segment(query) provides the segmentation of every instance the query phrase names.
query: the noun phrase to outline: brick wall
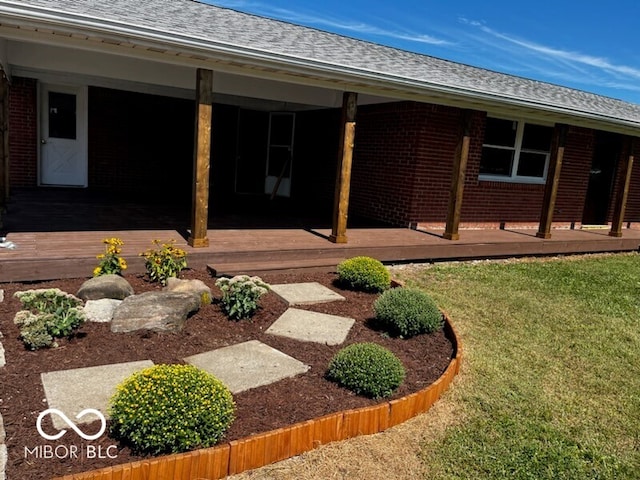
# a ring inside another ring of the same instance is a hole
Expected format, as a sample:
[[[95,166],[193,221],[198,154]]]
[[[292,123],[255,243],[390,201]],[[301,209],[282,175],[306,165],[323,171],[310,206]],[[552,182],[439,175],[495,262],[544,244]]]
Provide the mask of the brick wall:
[[[358,111],[351,206],[355,213],[397,225],[406,226],[412,223],[443,224],[446,220],[453,163],[461,131],[462,111],[456,108],[407,102],[363,107]],[[461,224],[535,223],[539,221],[545,185],[478,180],[484,133],[485,113],[476,111],[472,113],[471,140],[461,218]],[[554,222],[581,222],[589,176],[593,147],[593,130],[571,127],[568,134],[554,218]],[[637,208],[640,213],[640,193]],[[640,177],[636,187],[640,191]]]
[[[373,106],[360,107],[357,116],[355,146],[352,173],[351,197],[350,204],[352,213],[362,216],[399,225],[407,225],[412,219],[412,211],[414,207],[414,185],[419,160],[424,156],[422,135],[426,127],[427,113],[423,105],[406,102]],[[429,181],[424,175],[419,181]]]
[[[9,96],[9,145],[10,167],[10,187],[31,187],[37,185],[37,148],[38,144],[37,133],[38,124],[37,113],[37,80],[18,77],[13,76]]]
[[[90,189],[130,194],[156,200],[180,199],[190,201],[191,182],[193,166],[194,101],[94,87],[89,89],[89,185]]]

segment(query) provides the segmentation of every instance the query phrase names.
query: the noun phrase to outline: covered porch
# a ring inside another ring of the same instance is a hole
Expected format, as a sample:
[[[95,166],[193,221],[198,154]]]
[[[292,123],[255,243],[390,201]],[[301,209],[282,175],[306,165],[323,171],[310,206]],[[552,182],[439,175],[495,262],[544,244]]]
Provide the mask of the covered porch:
[[[633,251],[640,249],[640,229],[625,228],[623,237],[610,236],[609,229],[554,229],[551,238],[541,238],[536,229],[468,229],[456,240],[448,240],[444,230],[419,227],[415,229],[391,227],[350,218],[349,243],[341,244],[327,241],[332,232],[330,217],[292,214],[274,204],[269,211],[246,213],[241,212],[212,216],[206,235],[209,240],[209,246],[197,248],[188,245],[189,232],[176,226],[188,224],[189,205],[152,204],[144,205],[138,202],[115,201],[107,197],[90,196],[83,190],[68,191],[53,189],[45,196],[39,188],[34,196],[32,191],[17,192],[15,205],[9,204],[2,231],[8,241],[15,243],[16,249],[0,248],[0,282],[45,280],[59,278],[88,277],[97,263],[95,256],[103,251],[102,240],[107,237],[119,237],[124,241],[123,254],[129,264],[128,273],[144,273],[143,260],[138,254],[152,246],[152,240],[173,241],[188,252],[189,268],[210,269],[217,275],[242,273],[257,274],[268,271],[279,271],[306,268],[331,270],[342,260],[357,255],[369,255],[387,263],[443,261],[447,260],[499,258],[518,256],[564,255],[587,253]]]

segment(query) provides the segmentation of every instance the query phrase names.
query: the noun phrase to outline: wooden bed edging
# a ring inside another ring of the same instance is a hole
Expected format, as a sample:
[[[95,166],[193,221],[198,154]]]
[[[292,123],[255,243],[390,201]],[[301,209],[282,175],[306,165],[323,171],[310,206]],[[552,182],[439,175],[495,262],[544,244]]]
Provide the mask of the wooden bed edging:
[[[290,458],[314,449],[324,444],[364,435],[379,433],[427,411],[447,389],[459,371],[462,358],[462,347],[458,336],[446,313],[444,331],[453,344],[452,359],[444,373],[430,386],[404,397],[376,405],[339,412],[227,443],[219,446],[183,453],[147,459],[92,471],[58,477],[56,480],[216,480]]]

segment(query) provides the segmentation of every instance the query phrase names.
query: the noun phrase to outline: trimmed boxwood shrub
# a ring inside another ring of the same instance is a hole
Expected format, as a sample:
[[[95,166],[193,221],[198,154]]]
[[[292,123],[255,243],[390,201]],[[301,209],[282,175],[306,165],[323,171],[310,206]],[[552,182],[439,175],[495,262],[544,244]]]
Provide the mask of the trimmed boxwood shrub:
[[[428,294],[421,290],[412,288],[394,288],[383,293],[374,303],[374,310],[377,320],[383,328],[391,334],[408,338],[419,334],[435,332],[443,327],[443,318],[442,314],[433,300]]]
[[[235,405],[229,389],[212,375],[191,365],[156,365],[133,374],[117,387],[117,392],[112,398],[109,412],[111,417],[111,433],[114,437],[127,443],[137,452],[149,454],[176,453],[196,448],[209,447],[221,440],[225,432],[234,420]]]
[[[357,394],[373,398],[386,397],[392,395],[405,378],[405,369],[400,360],[389,350],[375,343],[357,343],[346,347],[339,351],[331,360],[326,375],[327,379],[333,381]]]
[[[370,257],[362,256],[358,256],[343,261],[337,267],[338,283],[347,288],[360,291],[371,292],[381,292],[390,287],[390,274],[386,267],[378,260]]]

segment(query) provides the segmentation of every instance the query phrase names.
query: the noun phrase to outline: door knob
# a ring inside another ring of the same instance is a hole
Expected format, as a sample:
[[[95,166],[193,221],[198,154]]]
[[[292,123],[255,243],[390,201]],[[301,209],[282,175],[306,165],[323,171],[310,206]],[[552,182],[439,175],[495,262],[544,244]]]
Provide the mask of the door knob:
[[[43,144],[43,145],[47,143],[47,140],[45,139],[41,139],[41,144]]]

